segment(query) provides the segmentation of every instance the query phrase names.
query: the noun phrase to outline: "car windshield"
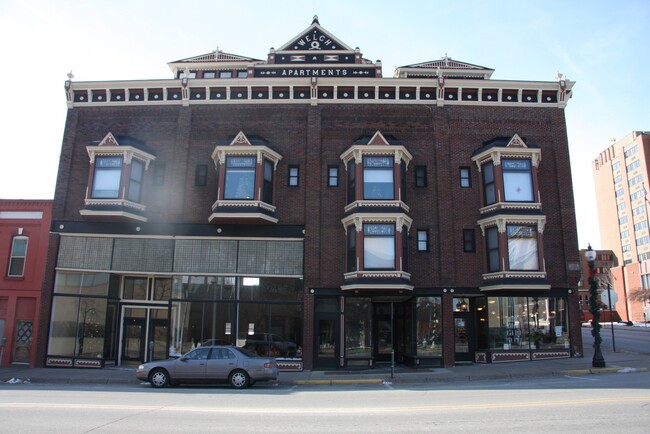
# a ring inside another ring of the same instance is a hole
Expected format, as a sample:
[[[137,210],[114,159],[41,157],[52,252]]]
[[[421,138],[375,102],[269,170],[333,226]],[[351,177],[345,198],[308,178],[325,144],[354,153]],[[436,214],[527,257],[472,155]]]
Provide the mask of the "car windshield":
[[[235,347],[231,349],[233,349],[239,352],[245,356],[251,358],[258,358],[260,357],[256,354],[243,348],[237,347]]]

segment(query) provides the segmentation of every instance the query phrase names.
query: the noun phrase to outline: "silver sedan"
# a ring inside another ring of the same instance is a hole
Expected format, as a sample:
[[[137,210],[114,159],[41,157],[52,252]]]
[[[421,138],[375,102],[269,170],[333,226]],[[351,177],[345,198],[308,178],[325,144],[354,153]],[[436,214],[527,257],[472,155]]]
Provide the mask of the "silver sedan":
[[[242,348],[231,346],[220,346],[201,346],[176,359],[154,361],[140,365],[136,371],[136,377],[140,380],[149,382],[155,388],[159,388],[184,383],[205,383],[228,382],[231,387],[239,389],[248,387],[258,381],[273,381],[278,379],[278,369],[274,358],[260,357]]]

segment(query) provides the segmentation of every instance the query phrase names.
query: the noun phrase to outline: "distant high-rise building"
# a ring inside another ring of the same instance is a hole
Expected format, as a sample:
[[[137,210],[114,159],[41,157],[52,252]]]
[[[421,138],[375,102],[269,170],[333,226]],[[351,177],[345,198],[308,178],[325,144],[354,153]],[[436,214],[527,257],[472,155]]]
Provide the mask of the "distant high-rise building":
[[[602,248],[612,250],[619,259],[620,269],[613,274],[620,274],[620,279],[613,279],[612,283],[621,301],[617,308],[623,319],[630,321],[644,321],[644,303],[634,301],[630,294],[646,287],[643,282],[650,282],[650,235],[648,223],[648,202],[650,151],[650,132],[633,131],[622,139],[614,143],[602,152],[593,163],[593,169],[597,199],[598,215]]]

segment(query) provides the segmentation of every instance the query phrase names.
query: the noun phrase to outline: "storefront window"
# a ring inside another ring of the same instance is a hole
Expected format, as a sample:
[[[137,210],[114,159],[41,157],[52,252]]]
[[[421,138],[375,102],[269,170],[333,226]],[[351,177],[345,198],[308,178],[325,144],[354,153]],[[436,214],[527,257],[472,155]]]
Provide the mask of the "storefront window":
[[[66,294],[99,295],[108,295],[110,275],[107,273],[86,273],[64,272],[57,272],[55,280],[55,293]]]
[[[302,333],[303,329],[302,280],[295,278],[225,277],[207,276],[180,276],[174,278],[171,323],[171,335],[170,354],[182,354],[206,342],[233,344],[246,348],[259,354],[280,358],[302,358]]]
[[[487,301],[489,333],[489,349],[495,350],[530,349],[556,349],[569,347],[568,334],[568,319],[565,305],[565,299],[557,297],[489,297]]]
[[[104,356],[104,345],[107,329],[107,324],[113,325],[113,318],[107,317],[107,299],[56,296],[53,301],[53,305],[48,354],[60,356],[75,357],[85,357],[100,358]]]
[[[424,357],[442,357],[442,328],[441,305],[440,297],[418,297],[416,303],[417,333],[417,356]]]
[[[370,298],[351,298],[347,297],[345,303],[345,354],[347,358],[371,358],[372,349],[371,345],[372,339],[371,327],[372,313],[372,303]]]
[[[232,334],[234,330],[233,320],[234,316],[234,305],[230,303],[217,303],[190,301],[179,302],[172,303],[171,318],[171,330],[170,355],[178,355],[183,354],[203,344],[211,343],[218,344],[232,344]]]

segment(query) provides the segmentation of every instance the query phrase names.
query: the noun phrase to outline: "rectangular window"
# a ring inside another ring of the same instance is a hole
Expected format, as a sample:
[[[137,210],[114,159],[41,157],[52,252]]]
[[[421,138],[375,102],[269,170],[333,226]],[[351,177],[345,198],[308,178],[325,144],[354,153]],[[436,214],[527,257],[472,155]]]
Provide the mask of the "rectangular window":
[[[195,186],[206,186],[207,184],[207,165],[197,165],[195,169]]]
[[[8,276],[13,277],[20,277],[24,275],[24,271],[26,259],[26,254],[28,242],[28,237],[18,236],[13,238],[11,251],[9,263]]]
[[[429,250],[428,230],[418,230],[417,233],[417,250],[421,252],[425,252]]]
[[[347,272],[356,271],[357,268],[356,261],[356,229],[354,225],[347,227]]]
[[[502,165],[504,188],[504,196],[506,201],[513,202],[533,202],[533,191],[531,167],[531,160],[507,159],[502,159]]]
[[[331,187],[337,187],[339,182],[339,167],[337,166],[328,166],[328,186]]]
[[[247,76],[247,71],[237,71],[237,77],[240,78],[246,78]]]
[[[485,205],[489,205],[496,202],[496,189],[494,175],[494,167],[492,161],[483,165],[482,169],[483,177],[484,197]]]
[[[204,71],[203,74],[203,78],[216,78],[216,72],[214,71]]]
[[[463,232],[463,251],[466,252],[475,252],[476,247],[475,244],[475,231],[472,229],[464,229]]]
[[[617,161],[612,164],[612,170],[616,170],[620,169],[620,161]]]
[[[347,169],[348,187],[347,194],[348,204],[353,203],[356,199],[356,165],[353,160],[348,163]]]
[[[364,270],[375,269],[391,270],[395,269],[395,226],[391,224],[364,224]]]
[[[255,173],[256,157],[252,156],[241,156],[239,157],[226,157],[226,171],[225,178],[224,199],[254,199]]]
[[[295,165],[291,165],[289,166],[288,177],[288,185],[292,187],[296,187],[299,186],[299,166]]]
[[[155,164],[154,166],[153,179],[153,184],[159,186],[165,185],[164,184],[164,182],[166,167],[164,164]]]
[[[471,186],[471,172],[469,167],[462,167],[459,169],[460,181],[460,187],[463,188],[470,188]]]
[[[273,204],[273,174],[274,170],[273,163],[268,160],[264,160],[264,174],[263,191],[263,195],[262,199],[265,203],[269,204]]]
[[[487,256],[488,272],[496,272],[500,270],[499,250],[498,237],[498,229],[495,227],[491,227],[486,230],[486,244]]]
[[[415,186],[418,188],[422,188],[427,186],[427,179],[426,166],[419,165],[421,166],[415,166]]]
[[[363,177],[364,199],[369,200],[394,199],[394,168],[393,157],[386,156],[363,157],[364,170]]]
[[[131,163],[131,168],[127,198],[130,201],[139,203],[141,201],[141,197],[142,185],[144,173],[144,164],[140,161],[133,159]]]
[[[221,71],[219,75],[220,78],[232,78],[232,72],[230,71]]]
[[[538,260],[537,237],[537,230],[532,226],[507,225],[509,266],[509,270],[539,270]]]
[[[122,157],[95,157],[94,172],[92,194],[92,198],[116,199],[119,198],[122,167]]]

